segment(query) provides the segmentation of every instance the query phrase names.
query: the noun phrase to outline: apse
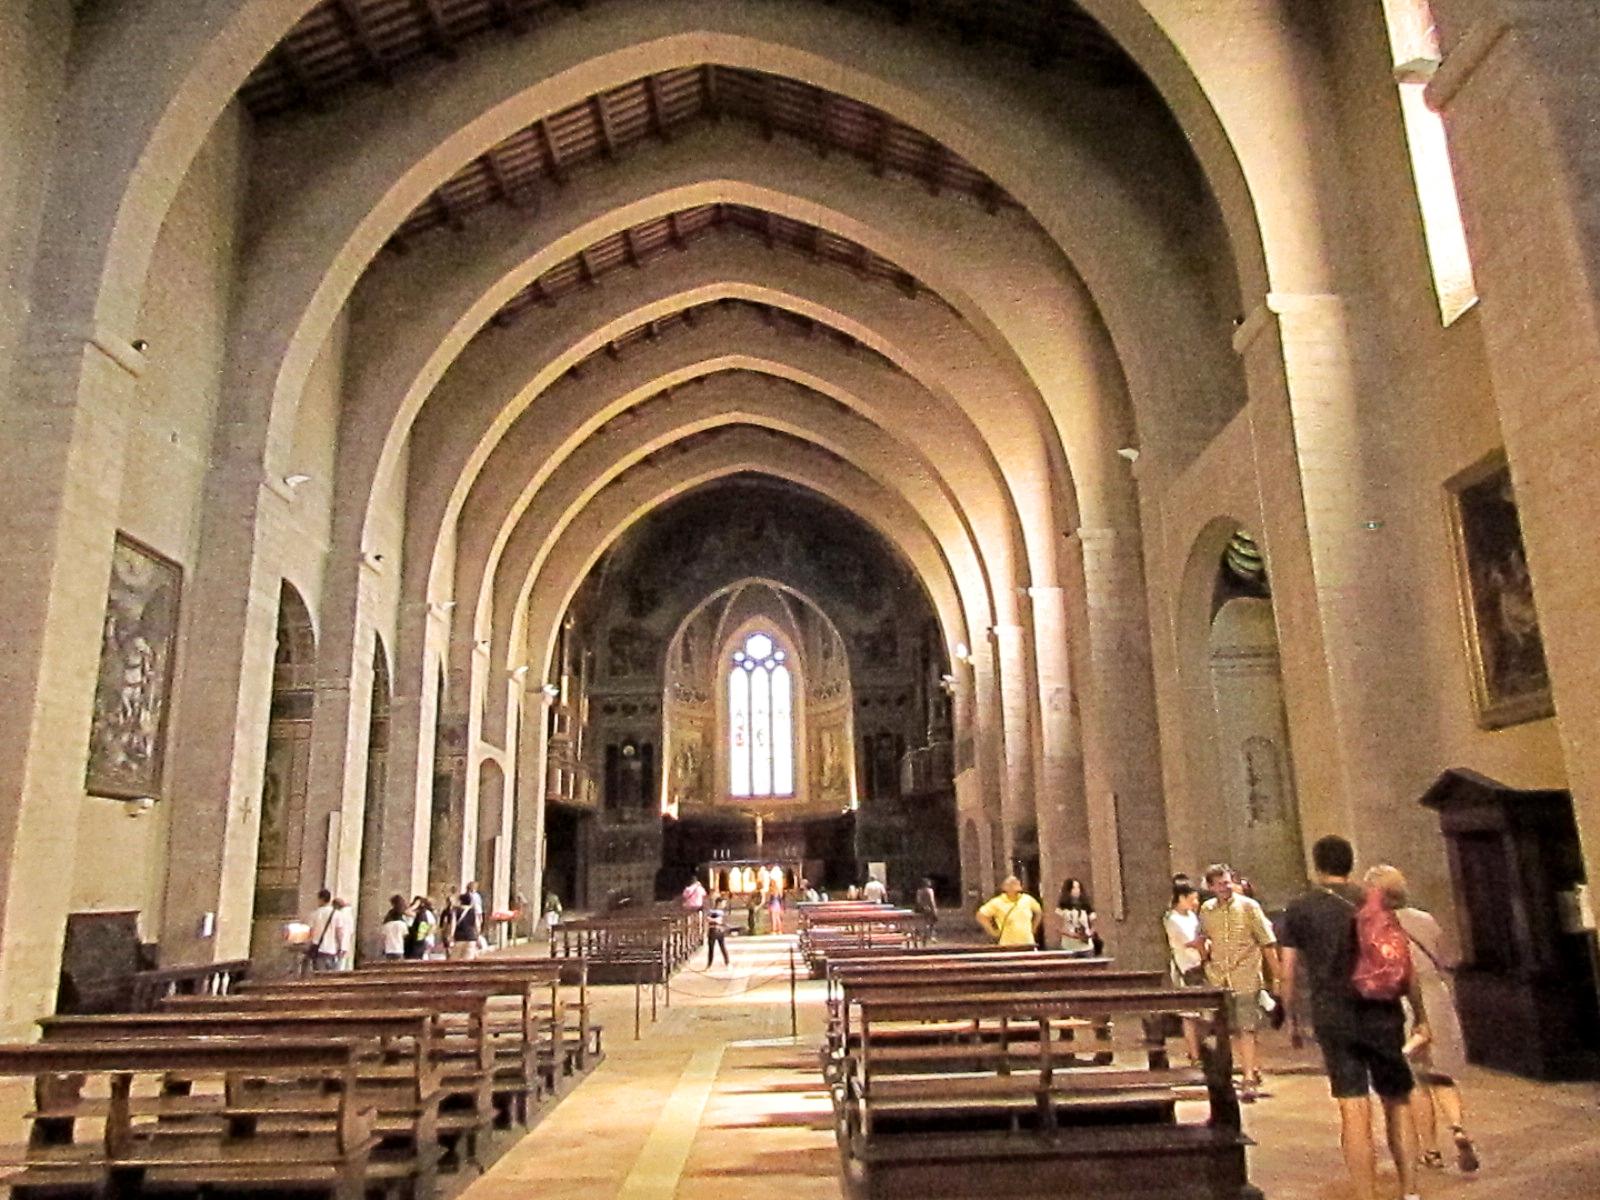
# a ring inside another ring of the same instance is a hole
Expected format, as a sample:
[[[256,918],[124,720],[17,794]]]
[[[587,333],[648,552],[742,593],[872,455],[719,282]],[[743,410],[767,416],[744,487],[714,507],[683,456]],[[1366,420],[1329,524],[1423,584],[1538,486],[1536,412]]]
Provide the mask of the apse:
[[[748,471],[700,486],[645,515],[610,547],[582,581],[562,623],[557,668],[565,687],[550,714],[548,855],[573,905],[670,895],[706,863],[736,859],[785,861],[820,885],[846,886],[872,861],[889,861],[904,879],[931,874],[955,890],[958,872],[950,746],[951,710],[942,632],[927,592],[900,551],[856,514],[807,487]]]

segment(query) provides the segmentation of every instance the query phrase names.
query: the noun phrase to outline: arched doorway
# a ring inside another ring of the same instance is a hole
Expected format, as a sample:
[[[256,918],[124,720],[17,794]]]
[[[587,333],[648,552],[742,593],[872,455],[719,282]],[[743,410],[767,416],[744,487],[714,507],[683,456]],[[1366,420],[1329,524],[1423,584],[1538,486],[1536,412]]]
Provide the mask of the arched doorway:
[[[1306,874],[1294,785],[1273,600],[1265,557],[1250,534],[1236,524],[1218,524],[1197,544],[1198,566],[1194,581],[1205,591],[1184,596],[1188,604],[1201,607],[1204,624],[1191,620],[1183,646],[1186,710],[1191,735],[1186,755],[1190,775],[1185,826],[1193,831],[1189,844],[1195,861],[1180,864],[1194,871],[1215,860],[1226,861],[1251,880],[1270,907],[1280,905],[1304,886]]]
[[[477,812],[475,878],[484,897],[486,911],[513,908],[508,892],[508,872],[509,856],[506,852],[507,841],[503,827],[505,808],[505,776],[501,765],[493,759],[486,759],[480,764]]]
[[[373,680],[370,703],[369,732],[359,874],[360,884],[360,909],[367,935],[356,940],[363,956],[376,950],[376,931],[388,900],[384,883],[377,873],[384,827],[384,792],[386,780],[391,686],[386,652],[380,636],[374,635],[373,658]]]
[[[281,584],[271,705],[261,798],[250,956],[267,965],[283,959],[284,924],[298,916],[303,873],[308,869],[321,877],[322,865],[306,863],[306,806],[316,662],[315,633],[309,612],[297,589],[286,581]]]

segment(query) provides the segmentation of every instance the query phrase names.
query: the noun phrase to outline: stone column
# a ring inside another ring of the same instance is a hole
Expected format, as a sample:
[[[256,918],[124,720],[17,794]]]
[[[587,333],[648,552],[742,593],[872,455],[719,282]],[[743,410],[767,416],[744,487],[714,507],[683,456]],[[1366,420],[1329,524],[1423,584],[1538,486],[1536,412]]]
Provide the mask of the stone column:
[[[432,664],[431,637],[443,630],[443,615],[435,612],[426,601],[402,601],[394,655],[395,666],[384,804],[385,823],[376,866],[382,878],[407,881],[403,890],[413,894],[424,891],[428,882],[429,830],[438,703],[438,675]]]
[[[990,630],[999,677],[1000,703],[1000,726],[1005,780],[1003,817],[1009,854],[1014,857],[1018,850],[1018,831],[1025,826],[1032,826],[1037,837],[1033,790],[1033,723],[1030,708],[1030,693],[1032,689],[1025,632],[1021,624],[996,624]],[[1031,890],[1041,886],[1037,879],[1028,882]]]
[[[972,647],[972,673],[970,681],[975,730],[975,748],[978,777],[981,785],[985,818],[991,823],[999,820],[1004,825],[1003,844],[992,856],[995,861],[1009,861],[1014,828],[1005,821],[1013,806],[1009,795],[1010,777],[1005,765],[1001,712],[1000,685],[993,647],[985,642]]]
[[[1088,814],[1085,797],[1081,735],[1074,701],[1065,592],[1059,586],[1028,588],[1039,688],[1040,748],[1035,809],[1039,827],[1042,873],[1054,888],[1060,880],[1076,876],[1088,884],[1092,877]]]
[[[544,692],[542,679],[530,673],[523,691],[521,704],[523,715],[517,731],[513,799],[514,810],[512,872],[512,891],[527,898],[532,920],[541,916],[544,896],[543,884],[546,775],[548,758],[549,709],[554,698]]]
[[[83,795],[90,725],[124,467],[124,448],[135,385],[144,356],[112,341],[62,330],[38,338],[15,366],[13,395],[4,398],[4,430],[11,452],[0,457],[0,610],[5,620],[5,653],[0,655],[0,675],[7,701],[0,714],[0,930],[0,1035],[28,1036],[33,1018],[52,1010],[73,876],[78,806]]]
[[[1084,665],[1083,750],[1096,905],[1111,952],[1131,966],[1160,967],[1167,959],[1158,921],[1170,898],[1170,865],[1139,535],[1115,529],[1079,529],[1074,536],[1084,578],[1082,624],[1087,645]]]
[[[218,426],[203,501],[199,556],[185,601],[190,612],[186,642],[205,651],[194,656],[184,674],[173,734],[172,788],[174,797],[161,942],[168,962],[243,957],[248,951],[253,908],[261,794],[272,689],[282,574],[274,547],[287,535],[287,498],[268,487],[260,456],[249,449],[260,429],[247,415],[235,414]],[[319,829],[314,844],[306,844],[306,875],[320,876],[324,842]],[[208,941],[200,937],[205,913],[215,913],[216,936]]]
[[[1482,308],[1481,324],[1532,577],[1570,789],[1591,878],[1600,855],[1600,605],[1595,584],[1596,529],[1600,527],[1600,420],[1596,420],[1600,360],[1600,109],[1600,8],[1585,0],[1434,0],[1447,48],[1427,95],[1445,119]]]
[[[1334,659],[1342,650],[1338,611],[1359,600],[1357,589],[1370,586],[1359,572],[1355,544],[1374,509],[1363,502],[1361,487],[1369,471],[1362,458],[1356,379],[1348,353],[1345,304],[1339,297],[1270,295],[1234,336],[1249,384],[1248,416],[1266,527],[1260,531],[1275,603],[1284,690],[1303,831],[1312,838],[1333,830],[1354,835],[1357,823],[1347,753],[1356,738],[1340,721],[1350,714],[1339,705]],[[1339,669],[1356,687],[1351,661]],[[1347,619],[1342,631],[1354,632]]]

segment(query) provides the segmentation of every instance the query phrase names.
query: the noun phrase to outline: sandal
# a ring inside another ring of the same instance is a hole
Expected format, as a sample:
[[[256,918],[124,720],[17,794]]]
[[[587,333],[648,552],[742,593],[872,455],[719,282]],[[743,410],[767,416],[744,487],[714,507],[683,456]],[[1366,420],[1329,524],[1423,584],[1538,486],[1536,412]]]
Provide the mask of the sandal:
[[[1419,1157],[1419,1165],[1429,1169],[1438,1170],[1444,1170],[1445,1164],[1442,1154],[1437,1150],[1427,1150]]]
[[[1464,1173],[1476,1172],[1481,1165],[1473,1143],[1470,1137],[1466,1132],[1458,1127],[1452,1131],[1456,1149],[1458,1167]]]

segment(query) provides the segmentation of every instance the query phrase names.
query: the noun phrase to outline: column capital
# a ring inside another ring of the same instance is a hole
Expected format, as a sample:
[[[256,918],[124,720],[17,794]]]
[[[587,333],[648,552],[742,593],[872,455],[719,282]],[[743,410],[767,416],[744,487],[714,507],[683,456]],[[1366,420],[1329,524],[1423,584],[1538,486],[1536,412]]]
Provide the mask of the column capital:
[[[1255,347],[1263,334],[1271,330],[1281,331],[1285,318],[1326,319],[1332,317],[1342,320],[1350,302],[1347,297],[1334,293],[1295,293],[1274,291],[1266,293],[1249,312],[1234,331],[1232,342],[1235,353],[1242,357]]]

